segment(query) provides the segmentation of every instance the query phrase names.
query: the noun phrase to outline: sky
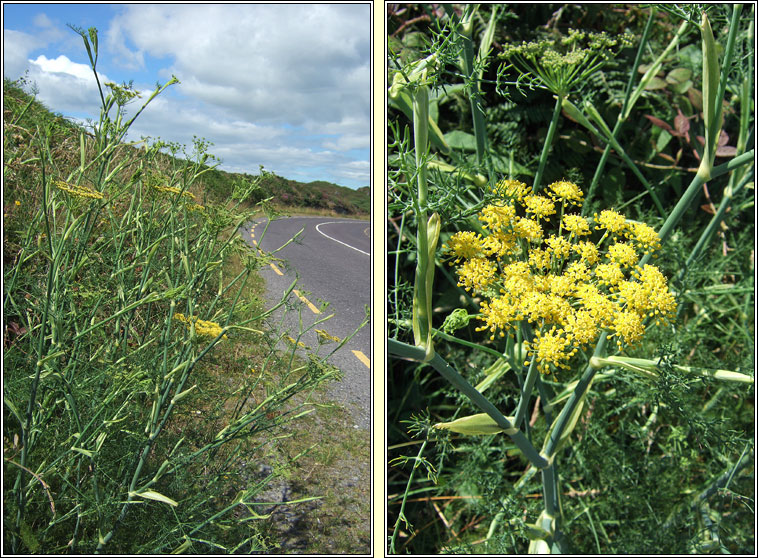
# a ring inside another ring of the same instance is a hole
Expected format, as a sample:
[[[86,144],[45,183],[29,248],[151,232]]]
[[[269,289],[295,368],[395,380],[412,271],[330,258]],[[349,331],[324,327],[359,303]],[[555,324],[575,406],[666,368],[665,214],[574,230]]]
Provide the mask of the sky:
[[[68,26],[98,29],[98,73],[101,83],[132,83],[143,96],[127,106],[127,114],[134,114],[150,96],[158,82],[165,83],[174,75],[181,81],[154,98],[133,125],[127,139],[134,142],[144,137],[183,144],[191,151],[194,136],[212,143],[208,151],[221,160],[220,170],[258,174],[260,166],[283,177],[303,182],[323,180],[352,188],[370,185],[370,4],[252,4],[29,4],[3,3],[3,74],[11,80],[25,76],[38,90],[37,98],[53,111],[81,122],[97,120],[101,103],[95,79],[82,38]]]

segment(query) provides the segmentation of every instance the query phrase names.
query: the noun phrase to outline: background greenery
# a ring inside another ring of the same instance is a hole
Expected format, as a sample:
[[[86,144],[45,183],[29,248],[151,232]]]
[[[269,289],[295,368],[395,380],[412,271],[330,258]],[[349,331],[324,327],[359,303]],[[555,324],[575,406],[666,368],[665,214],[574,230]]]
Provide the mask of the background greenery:
[[[641,345],[627,355],[663,359],[655,382],[620,371],[594,384],[570,446],[560,453],[561,507],[571,553],[621,553],[754,552],[754,470],[750,464],[701,500],[695,498],[752,451],[754,432],[754,386],[681,376],[666,362],[754,373],[754,189],[751,182],[732,199],[724,195],[729,177],[709,181],[655,262],[669,278],[681,308],[673,328],[652,328]],[[591,101],[606,122],[615,123],[634,64],[636,49],[651,12],[643,5],[482,4],[473,16],[473,51],[491,46],[491,57],[467,76],[452,27],[463,16],[463,5],[393,5],[388,10],[389,69],[438,53],[442,66],[436,87],[431,88],[430,113],[450,151],[433,138],[430,159],[451,165],[457,172],[430,165],[428,210],[441,213],[440,246],[455,230],[476,230],[471,217],[486,197],[485,187],[474,178],[479,173],[491,184],[504,177],[532,183],[555,103],[552,92],[528,86],[497,57],[508,45],[565,35],[572,28],[618,35],[631,32],[636,42],[618,53],[571,94],[572,103]],[[420,554],[447,552],[523,553],[529,542],[529,527],[543,507],[539,475],[515,486],[529,466],[506,435],[463,437],[428,430],[430,424],[480,412],[429,367],[394,357],[388,361],[388,538],[399,521],[398,552]],[[674,207],[697,170],[702,152],[702,55],[699,30],[691,24],[636,104],[617,138],[654,190],[666,214]],[[397,101],[389,99],[389,218],[388,231],[389,337],[413,344],[410,325],[415,267],[415,220],[410,157],[413,147],[411,115]],[[729,70],[719,165],[754,145],[752,78],[754,67],[752,9],[744,9],[740,19],[734,64]],[[565,112],[559,118],[541,184],[568,178],[588,191],[605,146]],[[611,208],[659,229],[665,217],[625,162],[612,152],[584,214]],[[699,22],[699,6],[662,6],[655,14],[637,81],[675,35],[684,18]],[[439,328],[453,309],[462,307],[475,314],[479,306],[462,288],[437,251],[432,327]],[[473,385],[481,381],[493,358],[437,335],[434,348]],[[515,407],[519,391],[514,375],[505,375],[486,394],[506,415]],[[732,8],[711,5],[706,9],[722,53]],[[696,260],[687,259],[722,201],[730,207]],[[486,157],[477,154],[474,87],[478,87],[486,128]],[[472,322],[455,337],[500,351]],[[544,424],[535,413],[530,436],[536,440],[544,438]],[[547,380],[557,391],[574,377],[560,374]],[[742,114],[749,114],[746,143],[738,146]],[[407,497],[403,518],[398,516],[403,495]]]
[[[271,206],[282,211],[320,212],[326,215],[366,217],[370,216],[370,190],[368,186],[356,189],[341,186],[324,181],[305,183],[285,178],[270,172],[264,172],[259,183],[259,188],[249,194],[245,202],[251,206],[265,199],[270,199]],[[14,151],[27,145],[37,123],[44,121],[50,122],[51,142],[54,148],[71,151],[72,157],[78,149],[78,134],[83,130],[91,137],[90,132],[46,107],[29,93],[34,86],[23,79],[16,81],[4,80],[4,107],[9,145]],[[236,185],[260,176],[246,173],[232,173],[211,167],[216,160],[209,152],[209,164],[201,165],[201,169],[206,171],[199,180],[199,190],[205,198],[217,202],[229,200]],[[190,154],[186,152],[186,146],[166,141],[166,149],[156,157],[165,165],[171,158],[186,159]],[[201,138],[196,138],[210,153],[213,144]],[[12,116],[26,109],[19,122],[11,122]],[[6,156],[10,161],[10,171],[22,162]],[[10,183],[6,192],[9,199],[14,187]]]

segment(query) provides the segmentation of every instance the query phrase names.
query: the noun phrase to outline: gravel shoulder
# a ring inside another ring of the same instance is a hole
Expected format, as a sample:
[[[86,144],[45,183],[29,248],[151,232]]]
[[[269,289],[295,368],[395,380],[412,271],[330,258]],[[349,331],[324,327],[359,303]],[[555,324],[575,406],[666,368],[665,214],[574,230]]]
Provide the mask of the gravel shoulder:
[[[259,464],[258,475],[266,475],[275,463],[307,450],[306,454],[295,462],[287,475],[278,478],[267,489],[262,499],[276,504],[315,496],[319,499],[293,505],[275,505],[271,507],[270,539],[278,544],[277,552],[291,554],[371,555],[371,370],[356,358],[352,351],[361,350],[370,358],[370,323],[327,361],[341,370],[344,377],[310,397],[316,403],[315,412],[285,426],[286,433],[292,435],[278,443],[266,463]],[[333,318],[315,326],[341,338],[356,328],[352,324],[365,316],[362,305],[358,314],[354,303],[349,313],[339,302],[330,301],[317,282],[309,281],[296,265],[308,265],[308,260],[295,265],[290,260],[293,250],[289,246],[275,255],[288,261],[278,266],[282,276],[268,265],[259,272],[266,283],[266,309],[280,301],[283,293],[298,275],[301,279],[295,288],[317,306],[322,299],[331,303],[324,314],[348,315],[347,323],[337,324]],[[314,313],[292,292],[287,307],[281,308],[268,319],[273,324],[284,324],[295,337],[300,327],[307,327],[325,316]],[[318,345],[318,336],[313,330],[299,337],[300,341],[323,356],[329,354],[334,344]],[[309,234],[301,244],[294,244],[295,261],[304,253],[311,257],[323,248],[314,246],[315,234]],[[243,239],[255,248],[260,235],[258,227],[249,224],[239,230]],[[335,280],[334,276],[324,282],[338,294],[347,290],[334,289]],[[366,304],[370,299],[370,275],[366,275]],[[263,248],[269,252],[280,246],[263,243]],[[282,350],[291,350],[291,346],[282,341]],[[296,353],[307,359],[303,348]],[[329,217],[317,219],[333,222]]]

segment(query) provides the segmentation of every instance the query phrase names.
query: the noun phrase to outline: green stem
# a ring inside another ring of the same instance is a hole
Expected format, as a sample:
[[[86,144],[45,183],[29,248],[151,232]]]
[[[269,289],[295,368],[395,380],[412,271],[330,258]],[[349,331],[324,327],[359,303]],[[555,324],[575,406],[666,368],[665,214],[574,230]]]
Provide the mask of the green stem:
[[[731,203],[734,196],[742,190],[742,189],[753,176],[753,171],[751,170],[734,189],[727,187],[724,193],[720,206],[701,235],[696,244],[693,248],[686,262],[683,267],[677,275],[675,281],[681,281],[690,265],[698,258],[701,252],[710,239],[718,226],[723,220],[727,210],[731,207]]]
[[[525,382],[522,388],[521,395],[516,411],[514,422],[515,428],[520,428],[527,411],[528,404],[530,400],[534,385],[539,375],[539,372],[536,365],[536,358],[532,358],[527,374]]]
[[[556,519],[556,528],[551,530],[554,535],[558,531],[557,524],[557,520],[560,514],[557,476],[554,465],[552,464],[548,467],[542,469],[544,507],[546,514],[550,517]]]
[[[537,172],[533,184],[533,188],[534,192],[538,192],[540,188],[540,184],[551,144],[556,131],[559,118],[564,97],[559,95],[556,98],[556,102],[551,120],[540,158]]]
[[[473,10],[468,6],[461,23],[463,41],[462,64],[462,69],[469,87],[469,100],[471,108],[475,140],[476,144],[477,161],[479,168],[483,165],[486,154],[487,136],[485,120],[477,76],[474,71],[474,52],[472,36],[473,32]]]
[[[623,105],[613,129],[611,136],[615,140],[623,124],[628,118],[632,109],[644,91],[646,86],[658,71],[664,60],[668,57],[670,52],[677,46],[682,36],[687,32],[689,25],[686,21],[681,24],[668,46],[654,62],[641,79],[637,87],[632,92],[632,85],[637,75],[637,69],[641,63],[643,54],[648,43],[647,41],[657,9],[653,6],[639,45],[635,61],[632,67],[625,94]],[[590,185],[583,207],[582,216],[590,209],[590,201],[594,196],[595,190],[606,164],[612,146],[610,142],[606,146]]]
[[[750,443],[744,450],[737,463],[728,467],[726,471],[717,478],[704,490],[695,496],[690,502],[690,506],[694,508],[705,502],[721,488],[726,487],[736,473],[745,467],[754,462],[754,454]],[[687,509],[687,505],[681,505],[676,512],[671,514],[667,520],[663,525],[663,529],[668,529],[679,513],[681,513]]]
[[[558,448],[558,444],[566,427],[568,426],[570,419],[576,407],[581,401],[597,371],[598,370],[589,364],[576,386],[574,391],[556,419],[555,427],[552,430],[544,453],[551,458],[553,457]],[[603,332],[598,340],[593,356],[600,356],[604,353],[607,337],[607,332]]]
[[[645,90],[646,87],[659,71],[663,63],[669,56],[672,51],[676,48],[680,41],[687,31],[690,25],[689,21],[683,21],[669,44],[665,49],[647,70],[641,79],[639,84],[631,94],[621,114],[623,120],[627,120],[633,107]],[[637,66],[631,71],[636,72]],[[653,19],[653,13],[650,18]]]
[[[400,522],[405,519],[404,512],[408,495],[415,473],[428,441],[428,439],[425,439],[421,446],[416,458],[407,482],[406,489],[404,493],[397,519],[395,523],[392,535],[390,539],[389,548],[390,554],[395,554],[396,550],[395,546],[398,533],[399,533]]]
[[[664,224],[658,232],[662,244],[666,241],[673,230],[693,203],[700,192],[705,178],[702,174],[697,174],[670,214]],[[723,164],[712,168],[710,174],[711,179],[716,178],[754,160],[754,150],[751,150]],[[642,258],[640,265],[644,265],[650,258],[649,254]]]
[[[728,77],[734,56],[736,37],[739,31],[739,18],[742,8],[742,4],[734,4],[727,40],[727,44],[724,53],[723,61],[719,83],[715,101],[715,113],[713,122],[709,123],[708,136],[713,142],[713,156],[715,157],[716,144],[723,121],[723,102],[726,90]]]
[[[529,441],[499,410],[456,371],[447,364],[437,353],[428,363],[448,381],[470,399],[473,404],[492,418],[500,428],[502,428],[529,461],[536,467],[541,469],[548,466],[548,462],[534,447]],[[411,346],[393,339],[388,339],[388,354],[423,362],[425,358],[425,353],[423,349]]]
[[[20,462],[22,467],[26,467],[28,457],[32,444],[32,430],[33,412],[35,407],[37,392],[39,386],[42,367],[43,351],[45,344],[46,336],[45,332],[48,319],[57,271],[57,258],[52,245],[52,230],[49,222],[48,209],[49,183],[45,171],[44,160],[41,153],[40,158],[42,162],[41,177],[43,188],[43,212],[45,220],[45,228],[52,260],[48,270],[46,295],[37,348],[37,359],[35,367],[35,371],[25,417],[25,422],[22,426],[21,433],[21,453]],[[16,529],[20,529],[21,522],[24,514],[24,492],[21,488],[21,480],[23,471],[19,469],[14,485],[18,509],[16,516]]]
[[[414,146],[417,177],[417,185],[418,189],[417,198],[417,211],[419,214],[419,220],[426,220],[427,193],[428,191],[426,175],[426,162],[428,147],[428,130],[429,96],[428,88],[423,85],[418,85],[413,95],[413,112]]]
[[[430,359],[434,352],[431,335],[432,311],[431,302],[433,278],[435,266],[434,255],[439,234],[439,218],[436,213],[427,222],[427,194],[426,161],[428,150],[428,114],[429,93],[426,85],[418,85],[414,93],[413,103],[415,150],[418,195],[415,205],[417,224],[417,256],[413,304],[413,321],[414,343],[426,350],[426,360]]]
[[[445,340],[452,342],[457,343],[475,350],[479,350],[495,356],[499,359],[504,359],[504,355],[494,350],[476,343],[472,343],[445,333],[435,328],[431,328],[434,336],[438,336]]]

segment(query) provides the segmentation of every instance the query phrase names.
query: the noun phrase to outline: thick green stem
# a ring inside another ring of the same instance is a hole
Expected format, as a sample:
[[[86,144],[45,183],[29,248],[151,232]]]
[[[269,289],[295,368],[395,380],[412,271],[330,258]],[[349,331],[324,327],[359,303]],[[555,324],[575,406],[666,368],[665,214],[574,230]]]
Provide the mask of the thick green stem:
[[[539,374],[536,364],[536,358],[532,358],[530,365],[528,369],[527,376],[521,391],[521,396],[517,407],[514,421],[514,425],[518,428],[520,428],[527,411],[528,404],[531,398],[532,391]]]
[[[473,404],[492,418],[496,423],[512,440],[530,462],[539,469],[549,466],[547,460],[542,456],[522,433],[488,400],[458,373],[445,362],[439,355],[435,355],[428,363],[448,381],[470,399]],[[388,339],[388,350],[389,354],[422,362],[425,358],[425,353],[423,349],[411,346],[393,339]]]
[[[428,189],[426,175],[426,162],[428,147],[428,125],[429,103],[429,93],[428,88],[424,85],[418,85],[413,96],[413,115],[414,145],[417,179],[417,211],[419,215],[419,219],[425,221]]]
[[[543,482],[543,491],[545,507],[545,511],[552,517],[557,517],[559,512],[557,485],[557,480],[554,465],[551,465],[542,470]]]
[[[661,228],[658,233],[662,243],[666,241],[675,227],[683,217],[701,191],[701,187],[706,177],[698,172]],[[753,161],[754,153],[754,149],[739,156],[722,165],[712,168],[710,172],[711,179],[716,178],[741,166],[742,165]],[[642,265],[650,260],[650,255],[646,255],[639,264]]]
[[[564,97],[559,95],[560,96],[556,96],[556,102],[551,120],[540,158],[537,172],[533,184],[533,188],[534,192],[538,192],[540,188],[543,173],[551,144],[557,128],[558,120],[560,115]]]
[[[597,372],[597,369],[592,366],[588,365],[569,399],[556,419],[555,425],[546,444],[545,454],[550,458],[554,456],[558,448],[558,444],[577,406],[581,401],[589,387],[592,380]],[[598,340],[593,356],[600,356],[604,353],[607,337],[607,333],[603,332]]]
[[[677,275],[675,281],[681,281],[690,265],[698,258],[703,249],[709,241],[716,229],[723,220],[727,210],[731,207],[731,202],[734,196],[742,190],[742,189],[753,176],[752,169],[734,189],[728,186],[725,191],[720,205],[718,209],[696,243],[683,267]]]
[[[415,151],[418,192],[415,204],[417,220],[417,257],[413,304],[413,321],[414,343],[425,350],[428,361],[434,353],[431,330],[432,318],[432,308],[431,301],[436,248],[440,227],[439,215],[435,214],[427,221],[427,196],[428,188],[426,174],[426,162],[428,151],[428,125],[429,97],[428,88],[424,85],[420,85],[415,89],[413,100]]]
[[[487,137],[485,120],[477,76],[474,71],[474,52],[472,36],[473,30],[473,10],[468,9],[464,16],[461,25],[463,41],[462,64],[462,69],[469,85],[469,99],[472,115],[478,166],[482,166],[485,160],[487,144]]]
[[[736,3],[733,9],[727,44],[724,54],[723,66],[719,68],[717,48],[708,19],[704,12],[701,25],[703,60],[703,111],[706,136],[705,147],[698,173],[706,181],[710,179],[718,140],[723,121],[723,102],[726,89],[726,84],[734,52],[735,39],[739,28],[739,16],[742,6]]]

